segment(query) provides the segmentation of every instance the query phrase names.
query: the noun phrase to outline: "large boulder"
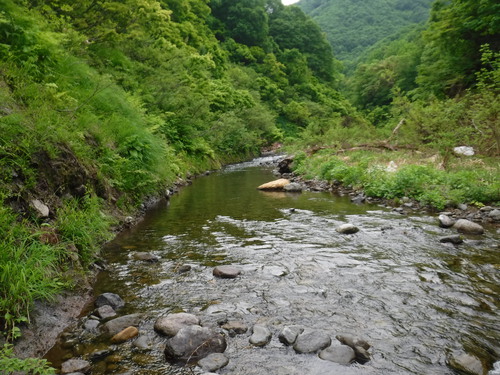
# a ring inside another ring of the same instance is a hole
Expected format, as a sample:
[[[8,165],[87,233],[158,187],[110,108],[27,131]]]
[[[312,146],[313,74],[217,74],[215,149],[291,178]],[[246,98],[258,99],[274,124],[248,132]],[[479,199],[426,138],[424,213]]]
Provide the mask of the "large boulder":
[[[169,360],[186,362],[197,361],[212,353],[223,353],[227,347],[225,336],[209,328],[194,325],[181,328],[175,336],[167,340],[165,350],[165,357]]]
[[[282,178],[282,179],[275,180],[261,185],[257,188],[260,190],[283,190],[283,188],[291,182],[287,179]]]
[[[175,336],[179,331],[181,329],[187,326],[196,325],[200,324],[199,318],[192,314],[186,313],[178,313],[174,314],[170,314],[164,317],[158,318],[154,325],[154,330],[157,332],[165,335],[171,337]]]
[[[484,229],[481,225],[465,219],[459,219],[454,225],[453,227],[458,231],[465,234],[482,234],[484,233]]]

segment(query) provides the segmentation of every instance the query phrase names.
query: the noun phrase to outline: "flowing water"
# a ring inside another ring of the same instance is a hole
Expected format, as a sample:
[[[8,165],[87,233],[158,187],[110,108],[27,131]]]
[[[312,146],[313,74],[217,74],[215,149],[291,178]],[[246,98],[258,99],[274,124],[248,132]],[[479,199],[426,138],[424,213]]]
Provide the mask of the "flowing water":
[[[244,321],[249,327],[256,323],[266,324],[274,334],[271,342],[263,348],[252,347],[248,341],[249,333],[228,338],[227,356],[231,361],[219,374],[312,374],[454,374],[445,362],[452,351],[465,351],[481,359],[488,369],[500,356],[500,277],[499,234],[495,228],[487,228],[486,235],[467,238],[461,246],[439,243],[439,237],[453,234],[453,230],[440,228],[435,217],[424,215],[405,216],[377,205],[353,205],[348,199],[327,193],[304,192],[299,194],[258,191],[255,186],[274,179],[270,168],[259,165],[262,160],[230,166],[217,173],[201,178],[149,212],[139,225],[119,235],[103,252],[109,269],[101,273],[94,293],[115,292],[128,302],[123,313],[145,312],[145,319],[138,329],[154,343],[152,351],[140,351],[130,343],[111,345],[104,339],[81,333],[75,326],[67,336],[77,335],[77,345],[58,345],[47,357],[57,365],[64,358],[76,355],[86,359],[93,350],[110,349],[113,354],[95,363],[92,374],[194,374],[199,370],[167,364],[163,356],[164,339],[153,332],[152,327],[156,319],[169,313],[185,311],[198,315],[204,324],[214,326],[227,319]],[[312,354],[298,354],[278,341],[277,334],[285,325],[296,325],[328,332],[334,340],[337,334],[350,334],[365,338],[372,346],[372,359],[369,363],[344,366],[322,360]],[[245,271],[236,279],[217,279],[212,276],[213,267],[222,264],[236,265]],[[355,235],[340,235],[334,228],[344,223],[352,223],[361,229]],[[156,264],[134,260],[133,252],[149,252],[161,258]],[[190,272],[178,273],[179,266],[191,265]]]

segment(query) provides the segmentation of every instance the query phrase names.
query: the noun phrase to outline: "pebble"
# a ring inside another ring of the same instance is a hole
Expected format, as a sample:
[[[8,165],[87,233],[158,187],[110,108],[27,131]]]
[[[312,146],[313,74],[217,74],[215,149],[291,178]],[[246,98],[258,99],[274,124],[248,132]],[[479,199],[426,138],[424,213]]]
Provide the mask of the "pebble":
[[[138,329],[134,326],[130,326],[121,331],[115,335],[111,338],[111,342],[117,344],[125,342],[132,338],[136,337],[139,333]]]

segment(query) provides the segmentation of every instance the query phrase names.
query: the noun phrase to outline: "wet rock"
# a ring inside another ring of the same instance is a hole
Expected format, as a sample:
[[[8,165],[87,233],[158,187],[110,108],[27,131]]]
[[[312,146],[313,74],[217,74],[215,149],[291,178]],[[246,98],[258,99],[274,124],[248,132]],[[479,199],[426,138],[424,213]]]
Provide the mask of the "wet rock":
[[[346,345],[338,345],[336,346],[330,346],[319,353],[319,357],[324,360],[326,360],[340,364],[346,365],[352,363],[356,356],[354,350],[350,347]]]
[[[279,174],[291,173],[292,172],[291,167],[292,161],[293,163],[293,158],[285,158],[278,163],[277,168]]]
[[[127,315],[113,319],[109,321],[102,325],[103,332],[111,336],[113,336],[130,326],[137,326],[141,322],[143,315],[138,313],[134,314]]]
[[[459,235],[455,235],[453,236],[449,236],[440,238],[439,241],[439,242],[444,243],[451,243],[455,245],[461,244],[464,242],[461,236]]]
[[[142,334],[133,342],[133,346],[141,350],[151,350],[153,346],[152,338],[146,335]]]
[[[250,343],[255,346],[265,346],[271,339],[272,335],[270,331],[267,327],[260,325],[254,325],[252,335],[249,340]]]
[[[279,337],[279,341],[286,345],[293,345],[295,342],[299,334],[301,334],[304,330],[305,329],[299,326],[285,326],[279,334],[278,339]]]
[[[100,322],[97,320],[91,319],[87,319],[89,320],[86,320],[83,326],[84,329],[89,332],[93,332],[96,331],[98,326],[99,326]]]
[[[37,199],[35,199],[31,201],[31,205],[34,209],[38,218],[45,218],[49,217],[50,212],[49,207],[44,204],[44,203]]]
[[[293,182],[286,185],[283,188],[284,191],[289,192],[300,192],[304,189],[303,188],[302,184],[294,182]]]
[[[453,226],[456,222],[455,220],[444,214],[440,214],[438,217],[439,222],[439,226],[443,228],[448,228]]]
[[[189,265],[182,265],[177,268],[176,267],[176,272],[179,273],[183,273],[188,272],[193,268]]]
[[[283,188],[291,182],[287,179],[282,178],[282,179],[275,180],[261,185],[257,187],[260,190],[283,190]]]
[[[97,308],[95,312],[97,316],[104,320],[115,317],[117,314],[115,310],[109,305],[104,305],[98,308]]]
[[[500,221],[500,209],[493,209],[493,210],[489,212],[488,217],[494,221]]]
[[[193,325],[199,325],[200,323],[199,318],[192,314],[186,313],[177,313],[175,314],[170,314],[164,317],[158,318],[154,325],[154,330],[157,332],[165,335],[171,337],[175,336],[182,328]]]
[[[165,350],[165,355],[168,360],[194,361],[203,358],[212,353],[223,353],[227,346],[225,336],[215,331],[205,327],[201,327],[196,325],[183,327],[175,336],[167,340]]]
[[[134,326],[130,326],[121,331],[115,335],[111,338],[111,342],[117,344],[125,342],[132,338],[136,337],[139,333],[138,329]]]
[[[353,234],[358,232],[359,230],[359,228],[358,228],[352,224],[348,223],[349,224],[343,224],[336,228],[336,231],[342,234]]]
[[[481,225],[465,219],[459,219],[454,225],[453,227],[459,231],[459,232],[467,234],[482,234],[484,233],[484,229]]]
[[[133,258],[137,260],[154,263],[159,261],[159,257],[153,254],[145,252],[137,252],[133,254]]]
[[[448,365],[452,368],[460,373],[470,375],[484,375],[486,371],[485,370],[480,360],[474,356],[464,353],[459,354],[453,353],[448,360]]]
[[[123,307],[125,306],[125,302],[123,300],[119,295],[112,293],[103,293],[97,297],[95,303],[96,307],[100,307],[106,305],[107,305],[111,306],[114,310],[118,310]]]
[[[298,336],[293,347],[296,352],[305,354],[306,353],[314,353],[326,348],[331,345],[331,339],[329,335],[324,332],[320,331],[306,331]]]
[[[90,360],[96,362],[94,361],[98,361],[110,355],[112,351],[108,350],[98,350],[100,351],[96,351],[90,354]]]
[[[247,325],[243,322],[239,321],[228,321],[228,322],[222,325],[222,328],[228,331],[234,335],[235,334],[242,334],[246,333],[248,329]]]
[[[366,198],[363,194],[361,194],[356,196],[352,198],[351,197],[351,202],[355,204],[361,204],[365,202]]]
[[[61,366],[61,374],[65,374],[76,373],[80,372],[81,373],[87,373],[90,371],[91,367],[91,363],[85,360],[79,359],[70,359],[70,360],[63,362]]]
[[[341,343],[350,347],[354,350],[355,354],[356,360],[361,363],[367,363],[370,359],[370,355],[368,349],[372,346],[365,340],[361,339],[348,335],[337,335],[336,337]]]
[[[229,359],[223,354],[219,353],[212,353],[198,362],[198,365],[205,371],[213,372],[224,367],[229,363]]]
[[[239,275],[240,275],[242,271],[240,268],[232,266],[226,265],[221,265],[223,266],[218,266],[214,268],[213,273],[214,276],[221,278],[235,278]]]

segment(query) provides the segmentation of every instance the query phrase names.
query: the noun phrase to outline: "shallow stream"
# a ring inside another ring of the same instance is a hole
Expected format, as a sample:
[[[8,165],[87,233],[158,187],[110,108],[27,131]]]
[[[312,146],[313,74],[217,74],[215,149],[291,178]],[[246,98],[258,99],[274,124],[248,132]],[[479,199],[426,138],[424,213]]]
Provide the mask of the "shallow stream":
[[[263,348],[252,347],[248,341],[249,333],[228,338],[227,356],[231,361],[219,374],[272,375],[381,374],[454,374],[445,362],[453,351],[465,351],[481,359],[487,369],[500,359],[500,235],[496,228],[488,227],[485,235],[466,237],[463,245],[441,244],[438,238],[455,233],[452,229],[440,229],[435,216],[421,215],[406,216],[377,205],[354,205],[346,198],[327,193],[307,192],[298,193],[264,192],[255,189],[258,185],[276,178],[268,167],[262,165],[265,159],[239,164],[196,180],[171,198],[170,203],[162,203],[150,211],[139,225],[121,234],[105,248],[103,255],[108,266],[100,275],[94,293],[112,292],[119,294],[128,303],[121,314],[140,312],[146,315],[138,329],[152,341],[153,350],[139,350],[130,342],[115,346],[100,337],[86,334],[78,327],[72,327],[65,337],[74,344],[60,343],[47,356],[55,365],[72,356],[86,358],[96,350],[110,349],[112,354],[95,362],[91,374],[199,374],[198,369],[167,364],[163,355],[164,339],[153,332],[152,326],[157,318],[172,312],[188,312],[199,316],[204,324],[215,326],[225,320],[242,320],[251,328],[256,323],[267,325],[273,333],[272,341]],[[372,360],[368,363],[345,366],[322,360],[312,354],[298,354],[278,341],[277,334],[285,325],[298,325],[328,332],[334,340],[337,334],[350,334],[365,338],[372,346]],[[236,279],[215,279],[212,274],[213,267],[225,264],[237,265],[244,273]],[[336,226],[350,222],[361,229],[355,235],[342,235],[335,231]],[[134,252],[148,252],[161,258],[156,264],[134,259]],[[191,271],[179,273],[180,266],[191,265]]]

